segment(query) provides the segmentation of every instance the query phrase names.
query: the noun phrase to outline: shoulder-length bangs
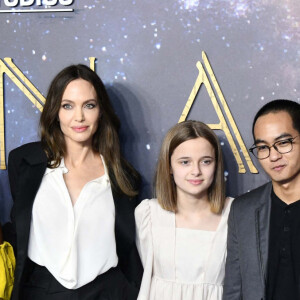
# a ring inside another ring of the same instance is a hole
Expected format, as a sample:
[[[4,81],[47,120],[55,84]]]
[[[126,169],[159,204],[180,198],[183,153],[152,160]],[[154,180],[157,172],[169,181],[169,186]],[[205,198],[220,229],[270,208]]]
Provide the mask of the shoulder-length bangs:
[[[113,109],[103,83],[97,74],[85,65],[80,64],[67,67],[57,74],[50,85],[46,101],[40,120],[40,129],[42,146],[45,151],[48,158],[48,164],[50,168],[54,168],[58,166],[66,153],[66,147],[64,137],[59,125],[58,115],[61,104],[63,94],[68,84],[72,81],[78,79],[83,79],[91,83],[96,92],[98,104],[99,104],[100,112],[97,130],[93,136],[92,145],[94,151],[102,154],[109,169],[114,175],[119,189],[129,196],[135,196],[137,193],[134,186],[135,185],[128,177],[127,173],[131,174],[134,181],[139,177],[136,171],[121,157],[118,130],[120,126],[120,122]],[[127,168],[126,172],[123,167]]]
[[[172,175],[171,174],[170,160],[175,148],[185,141],[201,137],[207,139],[213,147],[215,151],[216,167],[213,181],[208,191],[208,197],[212,212],[219,214],[222,212],[225,201],[225,186],[223,161],[221,147],[218,139],[215,133],[204,123],[197,121],[190,120],[174,125],[167,133],[162,144],[156,170],[155,179],[155,191],[154,193],[163,209],[174,212],[177,212],[177,199],[176,186]]]

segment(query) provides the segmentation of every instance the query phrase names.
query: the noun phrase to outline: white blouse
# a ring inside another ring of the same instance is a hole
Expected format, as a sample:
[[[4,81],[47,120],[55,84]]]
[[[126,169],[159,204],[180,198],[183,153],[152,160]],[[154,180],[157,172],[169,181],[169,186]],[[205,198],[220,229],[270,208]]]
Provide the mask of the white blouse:
[[[29,258],[39,265],[45,266],[58,282],[68,289],[75,289],[93,281],[97,276],[118,265],[118,258],[116,252],[116,247],[114,227],[115,223],[115,208],[107,169],[101,155],[105,171],[104,175],[85,184],[74,206],[73,205],[62,174],[69,172],[62,159],[60,166],[54,169],[47,168],[33,204],[28,253]]]
[[[223,284],[225,271],[227,229],[227,220],[231,203],[233,199],[228,199],[216,231],[197,230],[184,228],[177,228],[175,222],[175,213],[163,210],[156,199],[146,200],[142,201],[135,211],[135,215],[137,230],[137,245],[144,268],[144,272],[138,300],[222,300]]]

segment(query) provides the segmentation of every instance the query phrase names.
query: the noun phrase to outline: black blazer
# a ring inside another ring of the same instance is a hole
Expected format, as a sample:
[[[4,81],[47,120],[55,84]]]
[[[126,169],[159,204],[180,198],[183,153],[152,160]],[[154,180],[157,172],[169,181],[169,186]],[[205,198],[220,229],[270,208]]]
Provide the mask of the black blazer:
[[[14,238],[10,240],[16,251],[16,264],[15,279],[12,300],[19,300],[22,293],[22,287],[30,270],[30,263],[27,254],[33,202],[42,180],[47,164],[47,158],[39,142],[24,145],[11,151],[9,155],[8,166],[9,181],[14,202],[12,213],[12,221],[14,234]],[[135,233],[134,210],[137,204],[136,199],[131,199],[125,195],[118,189],[113,187],[117,186],[115,178],[108,165],[109,176],[112,183],[112,192],[114,200],[116,214],[115,225],[115,233],[117,253],[119,260],[119,266],[125,276],[131,284],[133,292],[137,294],[142,276],[142,265],[135,244]]]

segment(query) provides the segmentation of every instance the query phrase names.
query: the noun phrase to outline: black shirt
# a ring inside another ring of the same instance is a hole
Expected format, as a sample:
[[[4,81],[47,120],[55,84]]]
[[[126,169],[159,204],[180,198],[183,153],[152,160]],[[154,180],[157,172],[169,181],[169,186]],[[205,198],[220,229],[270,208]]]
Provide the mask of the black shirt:
[[[271,199],[272,203],[271,208],[270,224],[269,243],[268,268],[267,291],[267,300],[293,300],[300,299],[299,287],[300,285],[300,200],[288,205],[277,197],[272,189]]]

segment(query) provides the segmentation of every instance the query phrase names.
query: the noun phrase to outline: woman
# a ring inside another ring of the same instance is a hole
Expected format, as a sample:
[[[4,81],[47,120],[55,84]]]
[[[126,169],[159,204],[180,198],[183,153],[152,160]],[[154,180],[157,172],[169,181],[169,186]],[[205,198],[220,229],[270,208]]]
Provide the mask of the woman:
[[[223,163],[221,149],[218,139],[212,130],[203,123],[195,121],[187,121],[176,125],[169,130],[162,145],[158,162],[155,181],[156,199],[142,201],[135,211],[137,231],[137,244],[144,268],[144,273],[138,300],[172,300],[221,300],[226,252],[227,219],[232,199],[225,198]]]
[[[134,209],[136,204],[137,186],[139,175],[121,156],[118,135],[119,120],[113,111],[103,84],[95,72],[83,65],[72,65],[62,70],[51,83],[40,121],[41,135],[41,142],[26,144],[12,151],[9,156],[8,168],[11,190],[14,201],[12,216],[15,225],[17,241],[17,263],[13,299],[47,300],[70,299],[90,300],[113,299],[136,299],[142,269],[135,245]]]

